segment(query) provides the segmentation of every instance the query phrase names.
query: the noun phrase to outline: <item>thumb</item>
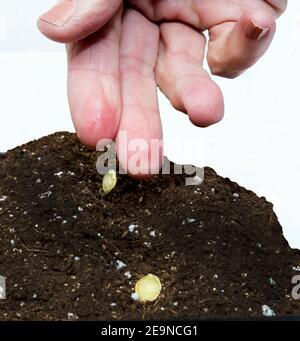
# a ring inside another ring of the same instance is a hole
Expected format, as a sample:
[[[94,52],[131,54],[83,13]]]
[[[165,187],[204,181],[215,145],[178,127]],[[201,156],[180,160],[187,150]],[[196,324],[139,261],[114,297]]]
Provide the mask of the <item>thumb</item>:
[[[48,38],[57,42],[68,43],[80,40],[95,32],[108,22],[117,11],[122,4],[122,0],[59,0],[55,6],[45,13],[40,16],[38,20],[38,28]]]

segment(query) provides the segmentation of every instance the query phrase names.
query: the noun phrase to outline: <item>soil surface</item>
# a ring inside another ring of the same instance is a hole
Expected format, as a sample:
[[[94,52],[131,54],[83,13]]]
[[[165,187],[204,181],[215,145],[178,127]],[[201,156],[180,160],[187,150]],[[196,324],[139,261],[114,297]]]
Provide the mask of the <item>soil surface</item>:
[[[300,314],[300,302],[291,298],[291,278],[300,272],[300,252],[290,248],[282,233],[282,229],[270,203],[227,179],[220,177],[211,168],[206,168],[204,184],[196,186],[185,186],[185,175],[158,175],[149,180],[140,181],[134,180],[125,175],[119,175],[116,188],[106,196],[101,195],[102,176],[97,173],[95,166],[99,153],[87,149],[79,143],[75,135],[64,132],[54,134],[11,150],[0,157],[0,275],[6,276],[7,300],[0,300],[0,320],[19,320],[170,319],[263,316],[262,306],[266,305],[278,316],[283,315]],[[136,280],[149,273],[156,274],[160,279],[164,288],[157,302],[143,304],[131,298]]]

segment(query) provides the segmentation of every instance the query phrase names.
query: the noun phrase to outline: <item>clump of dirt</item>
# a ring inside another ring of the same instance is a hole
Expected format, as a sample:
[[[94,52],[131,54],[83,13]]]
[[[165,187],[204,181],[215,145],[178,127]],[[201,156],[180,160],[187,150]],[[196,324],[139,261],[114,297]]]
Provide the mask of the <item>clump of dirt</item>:
[[[220,177],[211,168],[206,168],[204,184],[196,186],[184,186],[185,175],[157,175],[149,180],[137,181],[125,175],[119,175],[116,188],[107,196],[101,195],[102,176],[97,173],[95,166],[99,153],[87,149],[79,143],[75,135],[65,132],[54,134],[11,150],[0,157],[0,275],[6,276],[7,300],[0,300],[0,320],[133,319],[173,319],[262,316],[264,304],[278,316],[300,314],[300,303],[291,297],[292,286],[291,280],[300,265],[300,251],[291,249],[283,236],[281,227],[270,203],[227,179]],[[163,286],[159,299],[155,303],[141,304],[131,298],[135,283],[143,276],[151,273],[158,276]]]

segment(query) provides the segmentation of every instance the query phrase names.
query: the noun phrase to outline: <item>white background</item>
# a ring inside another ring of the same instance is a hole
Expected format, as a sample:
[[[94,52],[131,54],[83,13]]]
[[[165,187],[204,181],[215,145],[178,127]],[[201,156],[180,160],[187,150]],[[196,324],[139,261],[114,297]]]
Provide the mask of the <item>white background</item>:
[[[258,64],[237,80],[216,79],[224,91],[226,103],[226,117],[222,123],[207,129],[200,129],[192,126],[186,117],[172,109],[165,99],[161,96],[161,109],[164,125],[166,155],[175,162],[192,163],[199,166],[210,165],[221,175],[229,177],[273,202],[286,236],[291,246],[300,248],[299,198],[300,184],[300,158],[299,154],[300,136],[300,118],[299,114],[300,94],[300,1],[290,0],[288,12],[278,21],[278,30],[274,43],[266,55]],[[0,7],[0,151],[4,151],[25,142],[59,130],[73,131],[68,108],[66,93],[66,62],[63,46],[48,41],[40,35],[35,25],[37,16],[53,4],[53,0],[1,0]]]

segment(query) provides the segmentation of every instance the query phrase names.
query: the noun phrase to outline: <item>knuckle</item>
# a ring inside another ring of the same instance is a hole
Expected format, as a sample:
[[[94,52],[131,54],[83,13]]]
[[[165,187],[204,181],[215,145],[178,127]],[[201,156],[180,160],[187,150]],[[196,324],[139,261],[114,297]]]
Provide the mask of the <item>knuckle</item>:
[[[242,72],[234,69],[225,63],[223,62],[218,61],[214,59],[208,58],[208,64],[212,75],[226,78],[230,79],[234,79],[238,77]]]

